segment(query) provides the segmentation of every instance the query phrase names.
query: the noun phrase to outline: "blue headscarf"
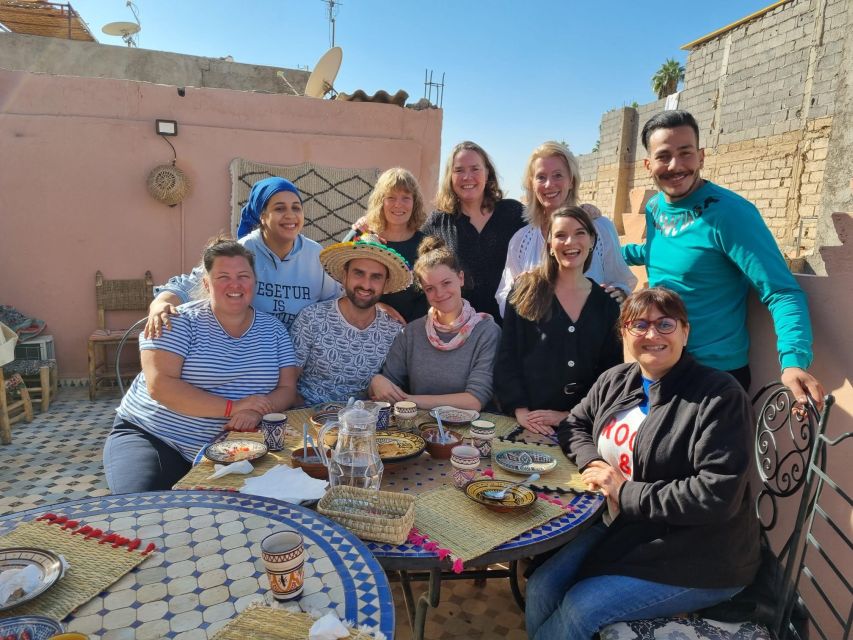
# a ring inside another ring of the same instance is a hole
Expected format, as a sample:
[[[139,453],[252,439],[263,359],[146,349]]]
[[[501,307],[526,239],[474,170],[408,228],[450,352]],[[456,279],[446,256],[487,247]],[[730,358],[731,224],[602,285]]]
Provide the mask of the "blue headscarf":
[[[280,192],[293,192],[302,204],[302,197],[296,186],[291,182],[281,177],[271,177],[256,182],[252,188],[247,201],[241,211],[241,217],[237,233],[238,239],[243,237],[256,228],[260,223],[260,217],[271,197]]]

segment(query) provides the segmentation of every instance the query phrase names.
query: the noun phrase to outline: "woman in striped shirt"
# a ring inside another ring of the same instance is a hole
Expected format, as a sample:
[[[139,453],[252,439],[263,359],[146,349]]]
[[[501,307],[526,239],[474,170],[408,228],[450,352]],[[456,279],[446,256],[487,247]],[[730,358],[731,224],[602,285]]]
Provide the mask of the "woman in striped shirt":
[[[168,489],[188,471],[197,452],[223,430],[249,431],[256,428],[264,414],[289,408],[295,400],[297,372],[293,349],[288,335],[282,324],[271,315],[254,310],[252,303],[256,281],[253,253],[231,239],[216,238],[203,253],[204,277],[202,282],[209,298],[182,305],[180,314],[172,318],[172,330],[156,338],[140,338],[142,370],[121,402],[113,427],[104,447],[104,465],[108,484],[113,494]]]

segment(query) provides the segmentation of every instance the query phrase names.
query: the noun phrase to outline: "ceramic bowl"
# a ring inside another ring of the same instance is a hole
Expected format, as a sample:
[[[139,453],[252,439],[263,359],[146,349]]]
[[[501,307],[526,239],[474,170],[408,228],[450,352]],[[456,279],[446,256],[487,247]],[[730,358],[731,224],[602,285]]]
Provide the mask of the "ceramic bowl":
[[[433,458],[440,459],[448,459],[451,457],[452,449],[462,443],[462,435],[458,432],[445,429],[445,433],[449,436],[447,443],[440,443],[438,425],[421,425],[421,436],[426,443],[426,449]]]
[[[292,466],[295,468],[301,468],[305,473],[314,478],[324,480],[329,480],[328,468],[320,460],[318,451],[313,447],[308,447],[304,450],[307,452],[307,463],[303,455],[303,448],[301,447],[291,451]],[[331,451],[326,449],[327,458],[331,455]]]
[[[502,500],[496,500],[485,497],[483,493],[490,490],[502,490],[513,482],[503,480],[486,478],[471,481],[464,488],[465,495],[472,500],[496,512],[511,512],[524,510],[532,506],[537,501],[537,495],[533,490],[525,486],[517,486],[510,489]]]
[[[480,415],[478,411],[461,409],[449,406],[439,406],[429,411],[429,415],[434,418],[440,414],[443,426],[466,426],[474,420],[478,419]]]
[[[267,454],[268,448],[264,443],[246,439],[227,439],[208,445],[204,450],[204,456],[215,463],[228,464],[244,460],[255,460]]]
[[[18,640],[23,637],[28,637],[32,640],[46,640],[51,637],[64,631],[62,625],[57,621],[51,618],[43,616],[26,615],[6,618],[0,621],[0,638],[14,638]]]
[[[22,595],[12,596],[4,603],[0,605],[0,611],[11,609],[40,595],[62,578],[64,573],[61,560],[55,553],[46,549],[26,547],[17,547],[0,550],[0,572],[11,570],[22,570],[29,567],[33,567],[37,570],[39,583],[36,588]],[[5,638],[7,634],[0,637]]]
[[[309,420],[313,430],[312,435],[316,443],[318,438],[320,429],[328,422],[338,422],[338,410],[327,410],[314,413]],[[329,430],[325,437],[325,445],[330,448],[335,446],[337,439],[337,428]]]

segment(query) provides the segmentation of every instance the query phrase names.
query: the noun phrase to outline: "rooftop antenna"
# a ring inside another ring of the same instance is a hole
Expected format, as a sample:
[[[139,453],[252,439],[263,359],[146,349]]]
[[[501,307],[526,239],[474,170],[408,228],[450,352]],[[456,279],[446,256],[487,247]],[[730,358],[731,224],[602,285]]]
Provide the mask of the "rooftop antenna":
[[[128,47],[136,47],[137,43],[134,37],[141,29],[141,24],[139,20],[138,9],[132,0],[126,0],[126,7],[130,9],[133,15],[135,22],[120,21],[108,23],[102,27],[102,32],[108,35],[115,36],[120,36]]]
[[[445,74],[443,71],[440,82],[433,80],[433,70],[425,70],[424,97],[430,104],[434,104],[440,108],[442,108],[443,102],[443,95],[445,83]],[[433,88],[435,88],[436,99],[434,103],[432,98]]]
[[[330,47],[335,48],[335,25],[337,13],[337,8],[343,4],[337,0],[320,0],[328,5],[328,18],[330,25]]]

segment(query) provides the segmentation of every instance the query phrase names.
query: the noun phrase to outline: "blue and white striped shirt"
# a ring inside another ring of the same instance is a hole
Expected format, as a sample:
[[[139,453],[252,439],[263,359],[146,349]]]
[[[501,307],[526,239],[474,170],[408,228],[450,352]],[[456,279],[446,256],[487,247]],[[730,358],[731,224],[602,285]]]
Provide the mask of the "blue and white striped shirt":
[[[252,394],[267,394],[277,388],[281,368],[296,365],[294,351],[287,331],[272,315],[256,310],[252,324],[245,334],[237,338],[228,335],[213,314],[209,300],[201,300],[179,306],[180,315],[171,318],[172,329],[163,332],[160,338],[146,339],[139,335],[140,350],[165,350],[184,358],[181,374],[182,380],[202,390],[226,399],[238,400]],[[120,418],[145,430],[180,452],[185,459],[192,461],[200,448],[209,443],[222,429],[229,419],[222,417],[200,418],[178,413],[155,401],[149,394],[143,371],[136,377],[116,412]]]

